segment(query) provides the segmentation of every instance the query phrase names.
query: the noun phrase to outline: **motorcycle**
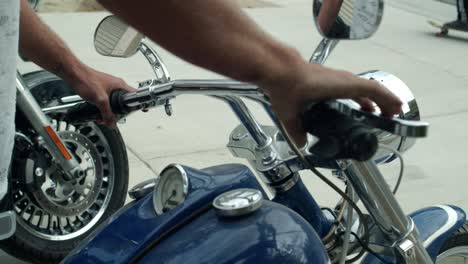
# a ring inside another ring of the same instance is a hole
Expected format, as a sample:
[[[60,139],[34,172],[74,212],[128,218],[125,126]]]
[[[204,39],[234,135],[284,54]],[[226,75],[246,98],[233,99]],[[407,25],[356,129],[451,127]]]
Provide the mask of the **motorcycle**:
[[[10,174],[8,196],[13,210],[0,214],[0,238],[8,238],[0,241],[0,247],[9,254],[19,259],[34,263],[56,263],[62,259],[84,238],[93,231],[96,227],[124,205],[128,186],[129,165],[125,144],[118,129],[111,129],[94,122],[75,122],[62,119],[54,110],[67,103],[67,97],[72,97],[76,95],[70,86],[56,76],[46,71],[37,71],[24,74],[18,72],[16,82],[17,99],[15,123],[16,131]],[[30,1],[34,8],[39,1]]]
[[[116,91],[110,96],[114,113],[124,117],[138,110],[148,110],[153,107],[165,106],[167,114],[171,114],[171,99],[187,94],[204,95],[225,101],[242,123],[231,132],[227,146],[235,157],[247,159],[266,187],[262,187],[251,169],[243,165],[229,164],[200,169],[178,164],[168,165],[156,179],[150,179],[135,186],[128,192],[133,200],[99,227],[66,258],[63,263],[326,263],[350,263],[359,260],[364,263],[452,263],[468,257],[468,237],[465,211],[455,206],[441,205],[423,208],[406,216],[394,196],[405,168],[402,163],[398,184],[392,190],[380,171],[378,165],[396,160],[404,161],[401,154],[411,148],[417,139],[427,135],[428,123],[421,121],[417,102],[409,88],[394,75],[381,71],[371,71],[358,75],[363,78],[377,81],[401,98],[404,112],[392,118],[381,117],[377,110],[373,113],[362,111],[358,104],[350,100],[336,100],[309,103],[304,106],[301,116],[303,126],[311,135],[305,148],[299,148],[294,145],[283,126],[271,109],[268,98],[255,85],[229,80],[171,80],[166,68],[156,52],[146,43],[141,34],[112,15],[100,22],[95,34],[95,48],[102,56],[129,57],[141,51],[156,72],[156,78],[141,83],[139,90],[131,93]],[[363,39],[372,35],[380,25],[383,9],[383,0],[360,1],[338,0],[315,0],[314,5],[314,17],[323,39],[311,58],[311,63],[323,64],[340,39]],[[335,208],[321,208],[299,178],[299,172],[309,169],[340,195],[341,199]],[[68,118],[85,122],[97,118],[98,109],[77,99],[62,109]],[[274,126],[265,126],[258,123],[241,98],[248,99],[260,104],[273,120]],[[331,169],[346,186],[343,191],[315,168]],[[361,200],[367,214],[357,204]],[[275,194],[268,200],[267,190]]]

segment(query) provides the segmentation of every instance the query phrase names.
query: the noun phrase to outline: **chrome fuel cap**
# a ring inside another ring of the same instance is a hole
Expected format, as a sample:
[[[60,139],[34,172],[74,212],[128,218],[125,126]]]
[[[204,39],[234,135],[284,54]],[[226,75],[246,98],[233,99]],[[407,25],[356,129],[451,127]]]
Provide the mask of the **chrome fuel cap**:
[[[255,189],[244,188],[242,189],[237,189],[226,192],[220,195],[214,199],[213,204],[216,212],[219,216],[226,217],[231,217],[242,216],[254,212],[261,207],[263,199],[263,195],[260,191]]]

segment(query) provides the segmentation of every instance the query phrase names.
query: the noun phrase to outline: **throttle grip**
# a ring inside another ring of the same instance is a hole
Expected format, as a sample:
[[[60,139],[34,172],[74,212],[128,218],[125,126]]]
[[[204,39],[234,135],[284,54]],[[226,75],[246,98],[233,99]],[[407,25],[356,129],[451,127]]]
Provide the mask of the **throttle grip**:
[[[110,98],[110,102],[111,108],[114,114],[120,115],[124,115],[129,114],[130,110],[125,104],[123,101],[123,96],[128,93],[128,91],[121,89],[117,90],[112,91]]]
[[[301,114],[302,126],[306,131],[319,138],[319,142],[312,146],[309,150],[312,153],[326,159],[352,159],[360,161],[365,161],[371,159],[376,152],[378,147],[378,139],[372,132],[373,129],[329,107],[326,101],[320,103],[307,104]]]
[[[69,109],[66,114],[66,119],[71,121],[80,122],[85,122],[98,120],[102,118],[101,115],[100,110],[94,105],[88,102],[85,102],[78,104]]]
[[[67,111],[66,115],[66,119],[71,121],[80,122],[85,122],[94,121],[102,119],[101,113],[98,107],[88,102],[84,102],[74,106]],[[127,91],[121,89],[117,90],[113,90],[111,94],[109,100],[111,107],[113,113],[117,115],[123,115],[128,113],[124,104],[122,100],[124,94],[128,93]]]

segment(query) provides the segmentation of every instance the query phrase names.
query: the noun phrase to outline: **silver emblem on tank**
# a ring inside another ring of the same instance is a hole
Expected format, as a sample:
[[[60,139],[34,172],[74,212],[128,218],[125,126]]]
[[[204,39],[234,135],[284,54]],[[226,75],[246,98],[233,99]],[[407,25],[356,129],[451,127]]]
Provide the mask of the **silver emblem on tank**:
[[[213,204],[217,214],[224,217],[231,217],[240,216],[252,213],[259,209],[262,205],[263,197],[262,193],[258,190],[254,189],[244,188],[242,189],[237,189],[226,192],[220,195],[214,199]]]

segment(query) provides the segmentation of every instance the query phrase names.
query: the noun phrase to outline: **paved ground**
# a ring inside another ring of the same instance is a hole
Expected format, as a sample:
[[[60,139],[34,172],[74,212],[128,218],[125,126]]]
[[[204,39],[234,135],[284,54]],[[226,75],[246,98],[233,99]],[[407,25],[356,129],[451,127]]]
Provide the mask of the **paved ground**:
[[[437,0],[439,1],[454,5],[456,5],[457,1],[458,0]]]
[[[441,203],[456,204],[468,210],[468,195],[466,189],[468,178],[467,168],[468,129],[468,72],[465,67],[468,60],[468,34],[454,34],[447,38],[438,38],[433,35],[434,29],[427,25],[427,18],[445,21],[455,18],[455,7],[443,3],[426,0],[389,0],[387,4],[381,29],[373,38],[364,41],[342,42],[327,62],[328,66],[346,69],[356,73],[374,69],[386,70],[398,76],[408,84],[418,98],[423,118],[431,123],[429,138],[420,141],[406,156],[406,173],[398,198],[405,210],[410,211],[423,206]],[[174,103],[175,114],[169,119],[160,108],[145,114],[139,113],[131,116],[121,129],[127,143],[131,161],[131,185],[156,174],[169,163],[178,162],[195,167],[201,167],[229,162],[244,162],[231,157],[225,146],[230,130],[239,123],[226,106],[209,98],[187,96],[178,98]],[[56,14],[44,15],[44,19],[67,40],[71,47],[86,63],[124,78],[131,84],[151,77],[151,72],[141,55],[127,60],[101,57],[95,53],[92,47],[92,33],[95,26],[105,13],[88,14]],[[274,0],[281,7],[248,10],[249,14],[273,35],[298,48],[303,55],[308,58],[320,40],[310,15],[310,0]],[[158,48],[174,78],[213,78],[218,76],[183,62]],[[303,178],[318,200],[325,204],[332,204],[337,197],[310,174],[304,174]],[[384,168],[388,175],[397,173],[397,164]],[[267,119],[257,107],[252,111],[259,114],[259,120],[265,123]],[[0,263],[19,263],[6,256],[0,258]],[[23,65],[21,70],[32,70],[31,65]],[[154,25],[159,27],[168,25]]]

